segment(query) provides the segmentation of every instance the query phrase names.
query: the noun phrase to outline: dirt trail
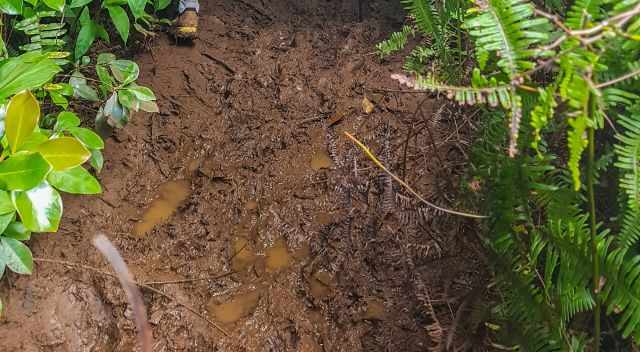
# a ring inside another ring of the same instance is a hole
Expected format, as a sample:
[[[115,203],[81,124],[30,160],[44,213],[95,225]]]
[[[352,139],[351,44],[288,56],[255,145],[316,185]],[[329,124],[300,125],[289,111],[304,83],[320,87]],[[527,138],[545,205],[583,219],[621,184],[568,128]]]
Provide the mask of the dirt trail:
[[[161,113],[136,115],[130,125],[107,141],[105,169],[100,175],[105,191],[101,197],[72,197],[66,199],[63,226],[60,234],[36,236],[32,243],[35,256],[65,260],[109,270],[90,242],[95,233],[105,233],[119,247],[139,282],[200,279],[178,284],[159,284],[155,287],[191,306],[227,331],[229,337],[173,301],[147,291],[145,298],[156,341],[155,351],[422,351],[436,343],[438,323],[446,329],[454,319],[458,305],[483,281],[482,263],[473,238],[473,223],[435,213],[419,206],[381,174],[341,134],[352,131],[423,194],[443,205],[451,205],[464,161],[464,144],[470,132],[469,122],[453,114],[435,114],[437,103],[425,103],[425,117],[415,116],[418,96],[374,93],[373,88],[394,87],[388,75],[400,69],[400,62],[380,63],[372,48],[403,20],[396,1],[369,1],[364,21],[356,24],[350,12],[330,1],[264,1],[212,0],[203,2],[201,38],[192,46],[178,46],[162,34],[149,51],[138,56],[142,83],[152,87],[158,96]],[[9,276],[0,287],[8,311],[0,322],[1,351],[135,351],[134,321],[118,283],[94,272],[39,262],[32,277]],[[370,115],[363,113],[362,100],[366,94],[376,107]],[[229,271],[236,272],[219,279],[202,280]],[[169,217],[162,225],[149,226],[149,222]],[[437,321],[424,305],[433,304]],[[445,342],[446,330],[439,337]]]

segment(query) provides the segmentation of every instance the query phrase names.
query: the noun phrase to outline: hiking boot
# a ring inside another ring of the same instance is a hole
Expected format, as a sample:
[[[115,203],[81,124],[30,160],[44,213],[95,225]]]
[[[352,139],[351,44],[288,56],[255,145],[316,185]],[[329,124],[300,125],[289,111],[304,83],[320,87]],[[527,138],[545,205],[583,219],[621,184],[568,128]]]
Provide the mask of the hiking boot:
[[[198,33],[198,15],[196,11],[192,9],[187,9],[182,13],[181,13],[177,21],[175,28],[175,35],[177,38],[188,39],[193,39],[197,37]]]

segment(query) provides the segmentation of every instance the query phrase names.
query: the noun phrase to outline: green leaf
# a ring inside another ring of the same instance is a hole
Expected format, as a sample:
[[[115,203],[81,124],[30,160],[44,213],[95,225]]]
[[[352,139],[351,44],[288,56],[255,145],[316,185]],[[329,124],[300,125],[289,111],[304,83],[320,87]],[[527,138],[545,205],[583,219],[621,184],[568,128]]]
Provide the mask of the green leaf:
[[[23,2],[22,0],[0,0],[0,12],[10,15],[18,15],[22,14]],[[0,278],[2,277],[0,274]]]
[[[115,59],[115,55],[109,53],[105,54],[100,54],[97,59],[96,72],[101,84],[101,88],[104,94],[111,91],[114,85],[114,81],[109,72],[106,66]]]
[[[72,86],[74,96],[82,98],[91,101],[99,101],[98,95],[95,89],[87,84],[86,78],[80,71],[75,71],[71,76],[68,83]]]
[[[6,191],[2,190],[0,190],[0,214],[4,214],[9,213],[15,211],[15,209],[11,200],[10,194]]]
[[[9,190],[26,190],[35,187],[43,181],[51,169],[51,165],[38,153],[20,153],[11,157],[0,163],[0,185]]]
[[[84,55],[88,50],[91,46],[95,40],[97,35],[96,30],[96,25],[90,19],[89,22],[90,23],[82,24],[80,31],[76,39],[76,45],[74,54],[76,59],[78,59]],[[85,6],[85,10],[83,12],[88,9]]]
[[[27,191],[16,191],[12,192],[12,199],[20,217],[26,228],[34,232],[55,232],[57,231],[63,210],[62,200],[58,192],[46,182],[42,182],[41,184]]]
[[[153,3],[153,7],[158,11],[166,9],[169,4],[171,4],[171,0],[155,0]]]
[[[139,107],[139,102],[133,93],[131,92],[127,89],[123,89],[118,91],[118,99],[121,105],[129,109],[134,111],[138,111]]]
[[[124,85],[128,84],[134,81],[138,78],[139,74],[139,69],[138,65],[134,62],[129,60],[115,60],[109,63],[114,77],[120,82]]]
[[[73,112],[63,111],[58,114],[56,123],[54,127],[54,131],[62,131],[67,130],[70,128],[79,126],[81,122],[80,118]]]
[[[74,194],[98,194],[102,192],[101,186],[94,176],[89,173],[83,166],[78,166],[71,169],[60,171],[55,171],[49,174],[48,181],[52,186],[61,191]]]
[[[107,9],[115,27],[123,41],[126,45],[128,39],[130,26],[129,19],[125,10],[120,6],[107,6]]]
[[[4,231],[3,236],[5,237],[12,238],[17,240],[24,241],[29,240],[31,236],[31,231],[28,230],[23,223],[18,221],[15,221],[10,223]]]
[[[0,254],[9,269],[18,274],[31,274],[33,267],[33,263],[32,254],[28,247],[19,241],[11,238],[4,238],[0,238]]]
[[[156,98],[152,90],[146,87],[142,86],[134,86],[126,89],[128,91],[135,95],[136,98],[142,101],[152,101],[156,100]]]
[[[65,0],[43,0],[44,3],[49,7],[60,12],[63,12],[65,4]]]
[[[91,150],[91,157],[89,161],[91,166],[99,173],[102,169],[103,168],[104,160],[102,152],[99,150]]]
[[[154,3],[154,7],[156,11],[164,10],[167,6],[168,7],[171,2],[171,0],[155,0]]]
[[[26,53],[20,56],[11,58],[0,62],[0,101],[22,91],[37,88],[50,81],[56,73],[60,72],[60,67],[44,55],[37,53]]]
[[[76,127],[72,127],[67,130],[88,148],[91,149],[104,149],[104,143],[101,137],[91,130],[86,128]]]
[[[0,233],[2,233],[6,230],[10,223],[14,221],[15,219],[15,212],[10,212],[12,213],[8,213],[0,215]]]
[[[24,92],[16,95],[10,100],[7,110],[5,121],[6,134],[11,151],[15,153],[27,137],[32,134],[38,123],[40,112],[40,107],[38,101],[28,90]]]
[[[127,109],[121,105],[118,101],[118,96],[115,92],[105,103],[103,113],[106,117],[106,122],[112,127],[122,128],[128,121],[129,114]]]
[[[63,95],[59,93],[54,91],[50,91],[49,94],[53,103],[58,106],[64,109],[68,108],[68,101]]]
[[[47,130],[42,130],[36,129],[23,143],[18,150],[18,152],[25,151],[31,152],[35,152],[38,146],[45,142],[49,139],[50,135],[43,133]]]
[[[141,17],[145,14],[145,8],[147,1],[148,0],[128,0],[129,7],[135,19],[137,19]]]
[[[71,8],[76,8],[81,7],[90,3],[91,3],[92,0],[72,0],[70,5],[68,6]]]
[[[75,167],[80,165],[89,159],[91,155],[84,145],[74,138],[70,137],[61,137],[49,140],[38,147],[37,151],[52,165],[54,170],[58,171]]]
[[[103,40],[107,43],[110,43],[110,39],[109,34],[103,25],[99,24],[96,24],[96,32],[97,36]]]

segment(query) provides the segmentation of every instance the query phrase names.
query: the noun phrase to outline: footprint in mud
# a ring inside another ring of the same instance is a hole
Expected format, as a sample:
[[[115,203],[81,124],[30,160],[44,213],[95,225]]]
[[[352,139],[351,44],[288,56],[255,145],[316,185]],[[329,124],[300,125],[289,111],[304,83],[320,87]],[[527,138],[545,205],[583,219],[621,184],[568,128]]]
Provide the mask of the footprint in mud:
[[[188,198],[191,192],[190,186],[190,182],[186,180],[176,180],[164,183],[159,188],[157,197],[150,204],[143,214],[141,221],[134,225],[133,232],[134,236],[141,236],[149,232],[156,226],[168,220],[182,203]]]
[[[251,315],[256,308],[259,302],[263,290],[258,288],[257,289],[241,294],[235,296],[226,302],[222,303],[217,302],[214,297],[207,305],[207,311],[212,318],[224,324],[231,324]]]

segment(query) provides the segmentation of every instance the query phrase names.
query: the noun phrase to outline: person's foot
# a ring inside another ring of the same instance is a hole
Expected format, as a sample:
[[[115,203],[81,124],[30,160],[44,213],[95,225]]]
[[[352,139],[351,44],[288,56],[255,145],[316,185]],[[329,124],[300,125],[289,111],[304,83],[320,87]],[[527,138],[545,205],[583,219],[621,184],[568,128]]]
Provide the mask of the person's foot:
[[[197,37],[198,33],[198,15],[196,11],[192,9],[187,9],[181,14],[180,14],[175,26],[175,33],[176,37],[186,39],[193,39]]]

